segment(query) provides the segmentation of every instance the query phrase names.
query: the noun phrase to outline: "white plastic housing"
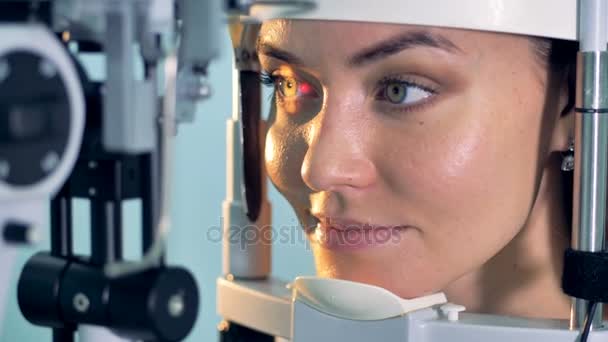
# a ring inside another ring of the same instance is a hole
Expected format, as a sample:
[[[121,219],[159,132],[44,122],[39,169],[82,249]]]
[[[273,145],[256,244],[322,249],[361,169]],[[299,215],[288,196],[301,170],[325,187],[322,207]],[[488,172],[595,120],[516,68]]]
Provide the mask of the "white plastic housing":
[[[298,300],[321,312],[334,316],[346,319],[366,321],[381,320],[400,316],[418,310],[427,308],[435,305],[447,303],[446,295],[439,293],[412,299],[403,299],[383,288],[366,284],[344,280],[307,276],[296,278],[293,285],[294,291],[294,300]]]
[[[251,8],[252,17],[261,20],[276,18],[290,18],[347,21],[377,22],[433,26],[479,30],[574,40],[578,39],[578,0],[435,0],[316,0],[316,8],[307,12],[301,12],[277,6],[256,5]]]

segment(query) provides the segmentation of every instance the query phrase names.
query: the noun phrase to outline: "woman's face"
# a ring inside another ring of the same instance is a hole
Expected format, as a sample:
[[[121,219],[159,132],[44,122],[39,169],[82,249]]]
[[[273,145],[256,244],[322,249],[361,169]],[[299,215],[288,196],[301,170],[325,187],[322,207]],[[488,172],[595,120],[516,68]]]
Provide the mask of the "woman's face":
[[[543,169],[554,144],[558,110],[546,107],[547,77],[529,38],[461,30],[398,25],[278,20],[265,23],[261,29],[258,51],[267,83],[276,87],[266,144],[266,166],[269,177],[294,208],[301,223],[307,230],[319,275],[369,283],[384,287],[405,298],[418,296],[442,290],[457,279],[475,271],[510,242],[526,223],[535,198]]]

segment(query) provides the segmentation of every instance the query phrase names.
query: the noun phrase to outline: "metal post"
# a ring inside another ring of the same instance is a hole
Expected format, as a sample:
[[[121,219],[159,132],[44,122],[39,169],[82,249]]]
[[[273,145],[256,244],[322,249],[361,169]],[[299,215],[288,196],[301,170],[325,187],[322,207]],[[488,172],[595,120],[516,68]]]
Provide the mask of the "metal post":
[[[71,197],[68,190],[69,184],[65,184],[58,194],[51,201],[51,219],[50,223],[51,233],[51,255],[58,257],[72,257],[72,227],[71,222],[72,214]]]
[[[575,162],[572,249],[594,252],[602,251],[605,243],[606,215],[606,189],[608,172],[608,63],[608,53],[606,49],[608,30],[608,6],[605,0],[579,0],[580,52],[578,57],[576,114],[575,123]],[[581,299],[574,298],[571,312],[570,329],[578,329],[582,327],[588,312],[589,302]],[[593,326],[599,326],[603,317],[601,306],[598,306],[593,322]]]
[[[158,152],[155,151],[142,157],[142,165],[144,169],[141,173],[141,202],[142,207],[141,211],[142,219],[142,256],[148,252],[154,241],[154,237],[155,229],[158,225],[159,205],[159,171]]]
[[[56,257],[69,258],[73,256],[72,227],[72,210],[69,180],[63,186],[55,197],[51,201],[50,223],[51,233],[51,255]],[[75,326],[66,325],[65,327],[57,328],[52,328],[52,342],[74,342]]]
[[[91,263],[102,266],[109,262],[114,262],[122,259],[122,209],[120,200],[112,201],[91,199]]]

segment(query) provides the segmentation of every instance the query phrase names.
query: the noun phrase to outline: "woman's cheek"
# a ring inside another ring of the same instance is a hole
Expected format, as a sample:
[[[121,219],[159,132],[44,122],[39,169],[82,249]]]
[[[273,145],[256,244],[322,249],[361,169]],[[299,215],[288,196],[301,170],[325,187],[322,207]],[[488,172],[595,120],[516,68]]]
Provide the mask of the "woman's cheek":
[[[303,187],[304,185],[300,176],[300,172],[303,159],[306,152],[307,145],[305,141],[297,131],[288,127],[274,125],[269,128],[266,139],[265,154],[265,163],[267,172],[270,179],[280,192],[284,194],[289,201],[291,196],[298,195],[304,191]]]
[[[476,112],[469,121],[461,116],[463,124],[453,123],[451,132],[446,132],[441,141],[427,145],[426,155],[419,155],[419,164],[425,172],[419,172],[418,184],[425,184],[427,191],[414,195],[426,217],[430,220],[433,231],[426,236],[430,245],[445,252],[448,260],[458,260],[461,270],[481,264],[505,246],[518,231],[528,212],[530,198],[521,196],[522,190],[521,161],[513,160],[514,152],[504,135],[510,134],[508,129],[495,124],[484,118],[484,113]],[[462,245],[475,245],[466,255],[458,256]]]
[[[461,114],[448,112],[447,119],[428,128],[432,134],[418,136],[416,143],[408,141],[408,146],[416,146],[415,150],[410,148],[408,158],[401,158],[402,165],[393,168],[393,184],[401,184],[401,192],[410,208],[420,220],[422,227],[430,230],[426,238],[431,238],[434,242],[443,244],[450,239],[468,236],[485,220],[479,211],[493,201],[492,180],[496,181],[496,153],[487,139],[489,127],[481,120]],[[441,241],[434,241],[437,237]]]

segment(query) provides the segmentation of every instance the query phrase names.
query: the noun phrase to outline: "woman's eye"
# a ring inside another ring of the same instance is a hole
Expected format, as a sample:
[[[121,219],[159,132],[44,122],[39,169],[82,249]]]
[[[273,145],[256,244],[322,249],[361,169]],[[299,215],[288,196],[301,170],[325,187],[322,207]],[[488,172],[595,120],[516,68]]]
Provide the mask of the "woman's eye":
[[[276,88],[280,94],[283,98],[306,97],[317,97],[316,92],[310,83],[303,81],[297,79],[293,77],[280,77],[277,82]]]
[[[286,97],[290,97],[297,96],[298,94],[298,86],[299,86],[298,82],[295,78],[289,77],[291,78],[283,78],[283,79],[279,81],[278,86],[279,91],[280,91],[282,96]]]
[[[380,90],[379,98],[395,105],[407,105],[414,104],[427,98],[433,94],[433,92],[415,84],[403,81],[389,81],[384,83]]]
[[[318,98],[319,96],[313,86],[308,82],[304,81],[292,76],[285,76],[269,74],[264,72],[260,76],[260,80],[263,85],[273,88],[275,92],[283,99],[296,99],[300,97]]]

